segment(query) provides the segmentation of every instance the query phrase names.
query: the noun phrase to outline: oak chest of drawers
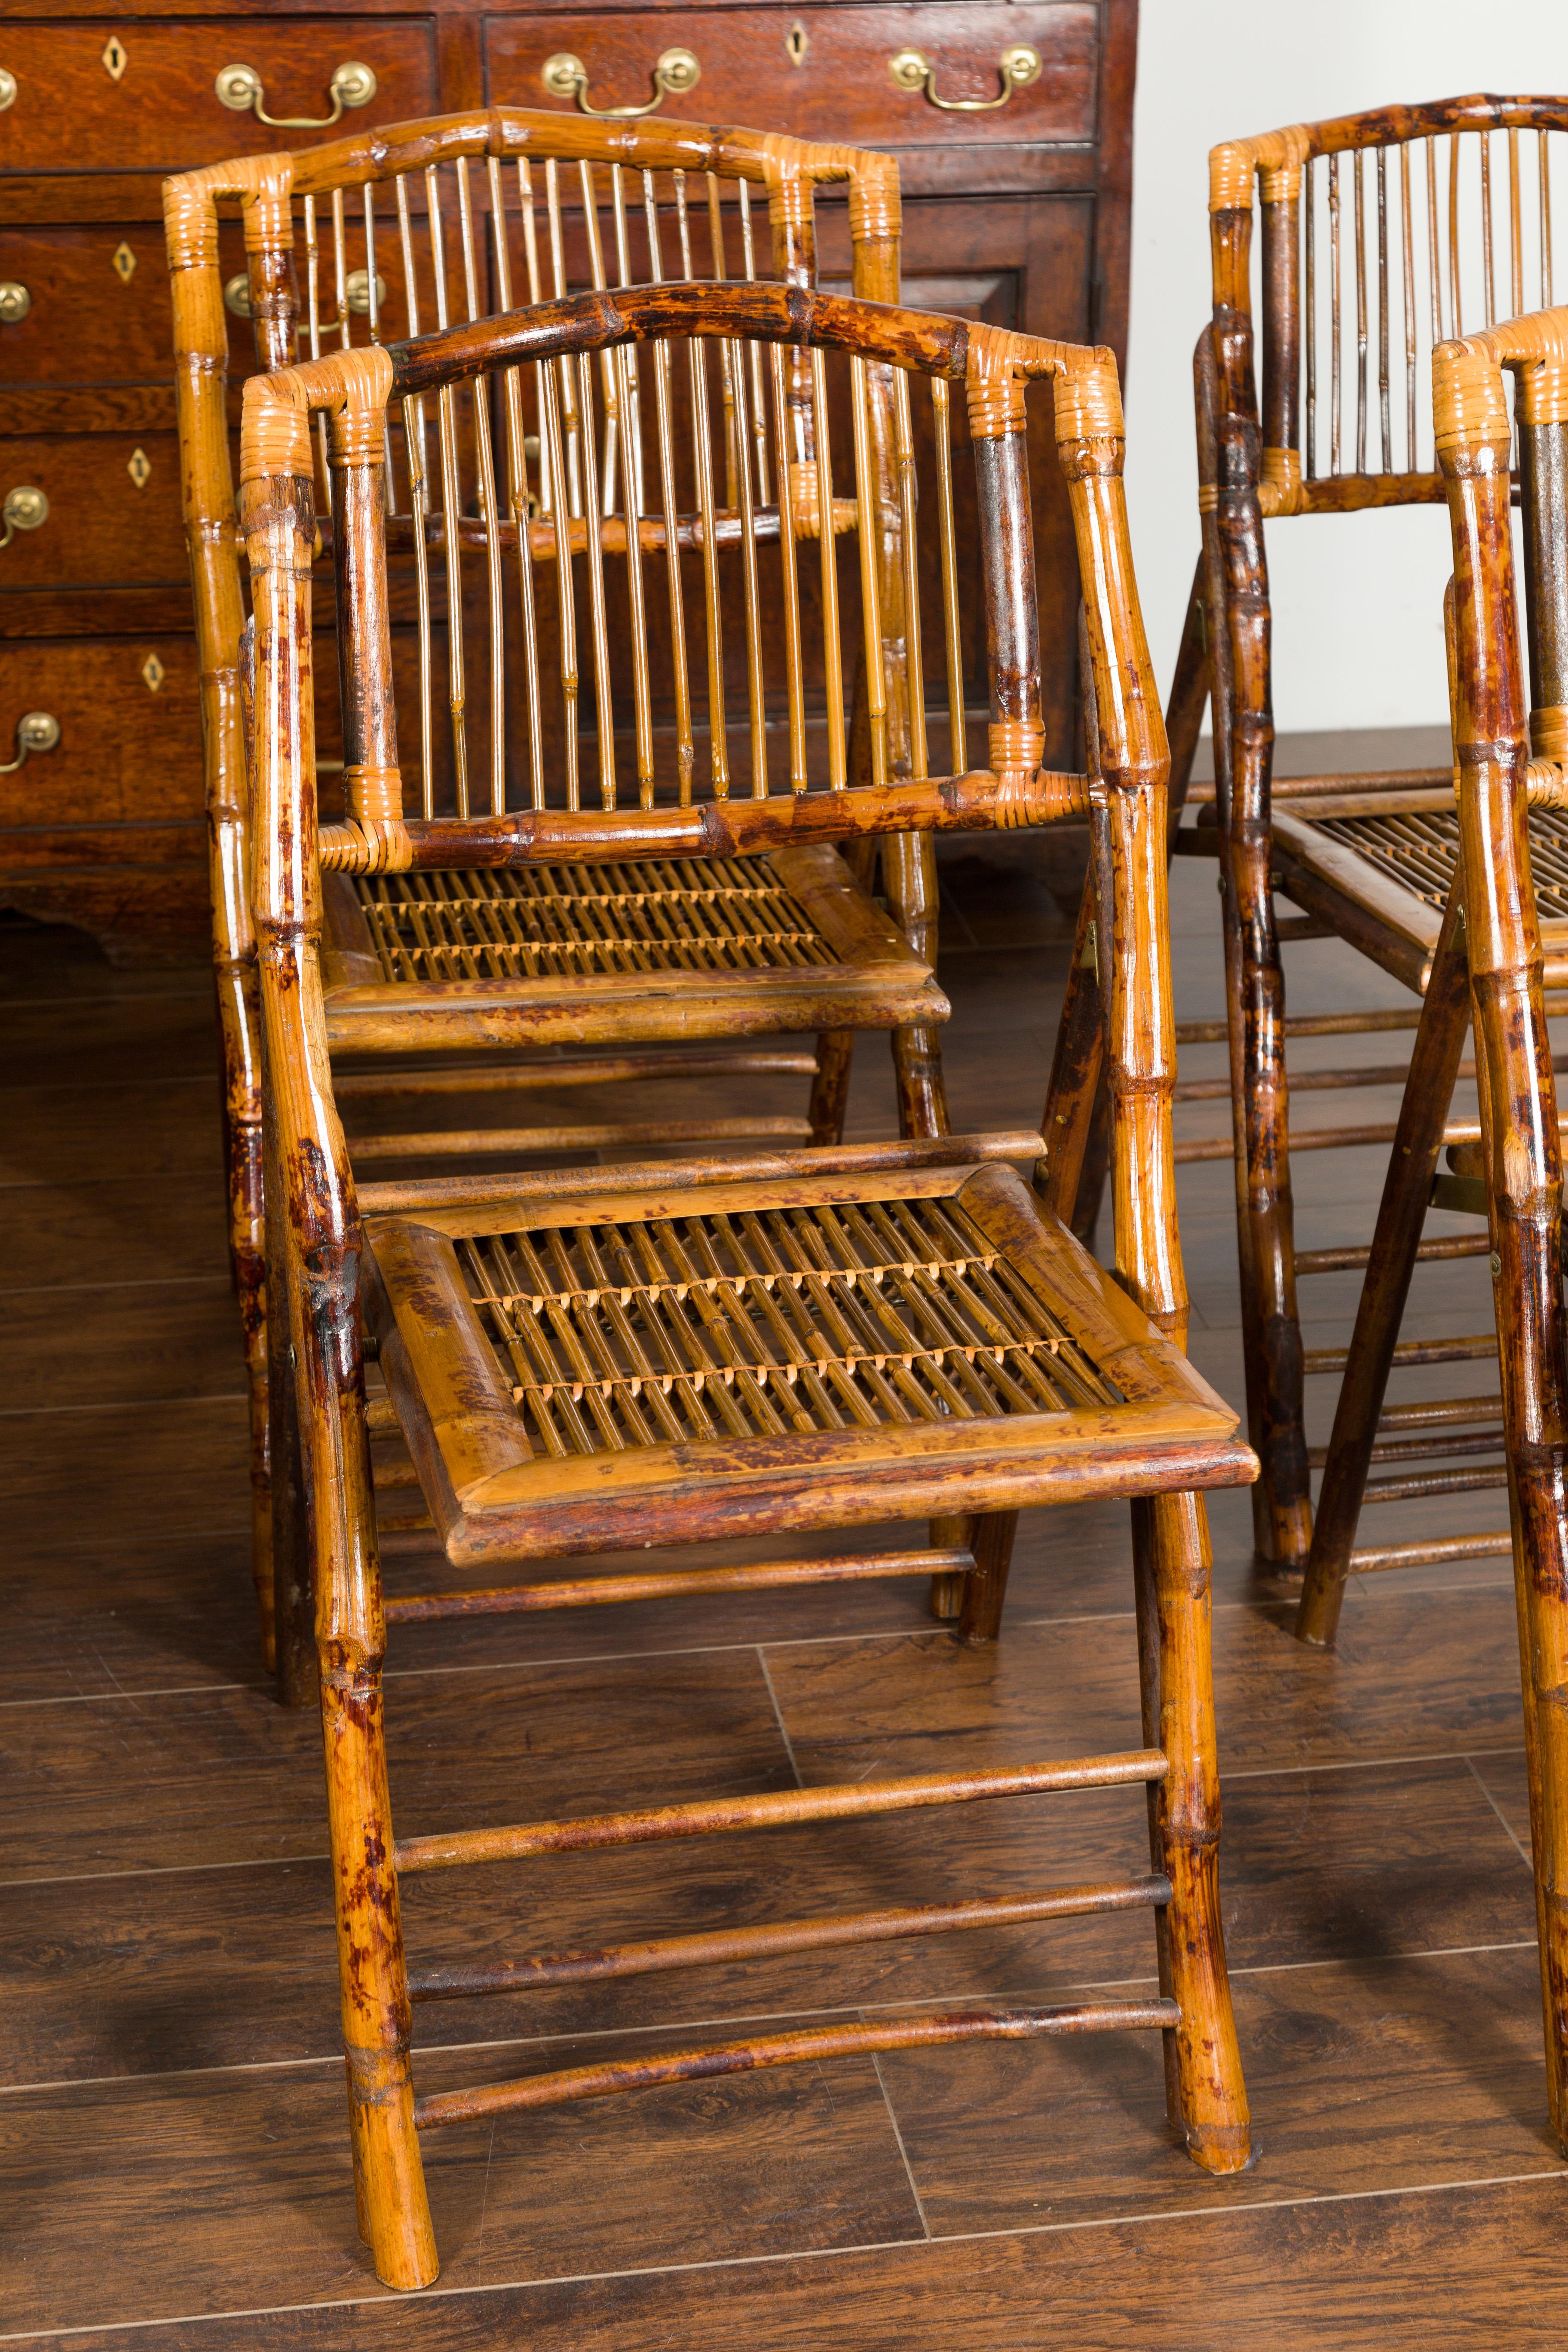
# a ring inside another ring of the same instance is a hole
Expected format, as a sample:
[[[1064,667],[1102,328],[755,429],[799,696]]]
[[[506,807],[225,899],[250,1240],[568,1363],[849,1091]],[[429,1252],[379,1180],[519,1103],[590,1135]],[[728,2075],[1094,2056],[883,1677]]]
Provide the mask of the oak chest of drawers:
[[[904,185],[905,299],[1055,337],[1125,344],[1136,0],[838,0],[798,6],[684,0],[679,9],[584,7],[553,0],[514,13],[449,0],[424,9],[237,3],[221,16],[174,5],[150,15],[34,9],[0,17],[0,904],[90,927],[115,955],[188,954],[206,934],[202,755],[175,438],[160,194],[163,175],[238,153],[305,143],[341,100],[354,128],[485,104],[633,106],[659,94],[666,111],[710,122],[741,122],[895,152]],[[1073,615],[1046,614],[1058,655],[1050,673],[1047,757],[1070,759]],[[1039,466],[1042,593],[1073,576],[1070,551],[1045,465]],[[841,208],[825,204],[820,225],[826,282],[847,282],[848,244]],[[231,401],[251,359],[247,324],[235,320]],[[231,274],[245,268],[237,221]],[[950,105],[1005,97],[981,112]]]

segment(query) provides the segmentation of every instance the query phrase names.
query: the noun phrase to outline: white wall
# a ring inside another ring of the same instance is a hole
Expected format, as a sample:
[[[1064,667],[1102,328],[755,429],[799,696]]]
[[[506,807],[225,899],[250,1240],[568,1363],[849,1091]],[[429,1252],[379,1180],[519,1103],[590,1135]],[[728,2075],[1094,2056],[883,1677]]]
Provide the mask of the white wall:
[[[1140,591],[1161,688],[1170,679],[1198,542],[1190,354],[1211,302],[1206,215],[1208,148],[1218,141],[1387,103],[1410,103],[1476,91],[1542,94],[1568,89],[1568,6],[1563,0],[1142,0],[1136,100],[1128,413],[1128,491]],[[1332,519],[1300,518],[1269,525],[1268,542],[1275,629],[1274,717],[1280,730],[1447,723],[1440,597],[1449,567],[1446,510],[1430,507]]]

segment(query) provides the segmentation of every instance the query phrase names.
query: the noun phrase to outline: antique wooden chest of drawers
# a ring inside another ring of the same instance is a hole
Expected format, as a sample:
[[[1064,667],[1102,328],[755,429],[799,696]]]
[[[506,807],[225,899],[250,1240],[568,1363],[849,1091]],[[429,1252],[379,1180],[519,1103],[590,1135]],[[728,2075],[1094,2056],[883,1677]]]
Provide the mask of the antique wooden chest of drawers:
[[[113,954],[188,954],[206,929],[202,755],[180,500],[160,197],[162,176],[235,153],[304,144],[340,104],[356,128],[489,103],[600,108],[659,103],[689,120],[744,123],[893,152],[901,163],[906,299],[1052,336],[1125,344],[1136,0],[846,0],[797,6],[689,0],[670,10],[542,0],[527,11],[488,10],[476,0],[339,5],[237,0],[222,16],[174,0],[152,15],[47,6],[0,14],[0,904],[92,928]],[[1073,614],[1045,615],[1054,642],[1048,757],[1070,757]],[[848,244],[839,209],[825,205],[820,234],[826,281],[847,280]],[[1048,543],[1066,520],[1042,490],[1041,590],[1074,574]],[[235,319],[234,384],[251,363],[248,324]],[[237,222],[232,274],[245,267]]]

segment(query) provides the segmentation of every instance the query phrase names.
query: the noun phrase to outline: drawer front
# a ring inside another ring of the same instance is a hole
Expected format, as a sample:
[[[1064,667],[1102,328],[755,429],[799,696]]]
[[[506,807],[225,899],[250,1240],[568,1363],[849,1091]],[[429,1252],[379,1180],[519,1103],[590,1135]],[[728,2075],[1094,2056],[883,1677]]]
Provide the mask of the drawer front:
[[[181,504],[178,441],[173,433],[107,434],[0,439],[0,497],[20,483],[40,489],[49,501],[48,518],[35,530],[16,532],[0,554],[0,591],[61,585],[184,583],[189,574]]]
[[[335,68],[351,60],[369,67],[377,78],[376,96],[340,120],[344,133],[435,112],[438,89],[433,32],[428,24],[383,18],[305,19],[261,16],[178,24],[122,20],[0,25],[0,64],[16,79],[17,93],[5,118],[0,152],[6,173],[82,169],[178,172],[237,155],[300,145],[312,135],[306,130],[267,127],[251,112],[232,111],[216,96],[215,79],[226,67],[249,65],[261,79],[265,110],[275,116],[325,119],[332,110],[330,88]]]
[[[197,661],[194,638],[170,635],[160,639],[90,639],[34,644],[23,658],[7,660],[0,711],[0,742],[14,758],[17,721],[26,710],[46,711],[60,723],[60,740],[51,751],[31,755],[18,772],[0,779],[0,828],[162,822],[200,817],[204,803]]]
[[[663,102],[663,111],[690,120],[752,125],[825,141],[843,141],[899,154],[905,188],[973,184],[977,154],[1056,146],[1092,149],[1097,134],[1100,11],[1090,0],[1055,0],[1055,5],[940,5],[920,6],[845,5],[584,16],[567,12],[490,17],[485,26],[488,94],[491,100],[572,110],[544,86],[543,68],[552,55],[571,53],[588,73],[588,100],[595,108],[642,104],[654,95],[653,70],[660,53],[674,44],[691,49],[701,70],[693,89]],[[999,60],[1019,44],[1037,51],[1042,70],[1029,86],[1013,86],[1005,103],[978,113],[949,111],[895,82],[889,66],[903,51],[917,51],[931,66],[938,99],[994,99],[1003,87]]]
[[[0,242],[0,269],[7,279],[26,287],[31,307],[19,321],[0,323],[0,386],[144,380],[172,384],[173,323],[169,277],[162,228],[151,223],[111,226],[37,227],[7,232]],[[225,281],[246,268],[242,226],[237,220],[223,223],[219,247]],[[238,321],[233,340],[237,359],[250,352],[249,326]]]

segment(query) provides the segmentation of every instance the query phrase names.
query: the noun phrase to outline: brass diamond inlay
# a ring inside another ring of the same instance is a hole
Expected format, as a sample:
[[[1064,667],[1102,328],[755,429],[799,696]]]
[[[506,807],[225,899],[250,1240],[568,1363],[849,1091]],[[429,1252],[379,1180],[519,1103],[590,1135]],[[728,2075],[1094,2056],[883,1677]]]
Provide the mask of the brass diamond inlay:
[[[128,53],[117,37],[111,35],[101,55],[101,61],[112,80],[118,82],[123,75],[128,62]]]
[[[127,469],[135,486],[140,489],[144,488],[152,473],[152,466],[143,450],[138,446],[128,461]]]
[[[111,256],[111,266],[123,283],[129,282],[137,267],[136,256],[123,240]]]
[[[155,692],[159,689],[165,675],[164,667],[154,652],[151,653],[142,667],[141,674],[150,691]]]

